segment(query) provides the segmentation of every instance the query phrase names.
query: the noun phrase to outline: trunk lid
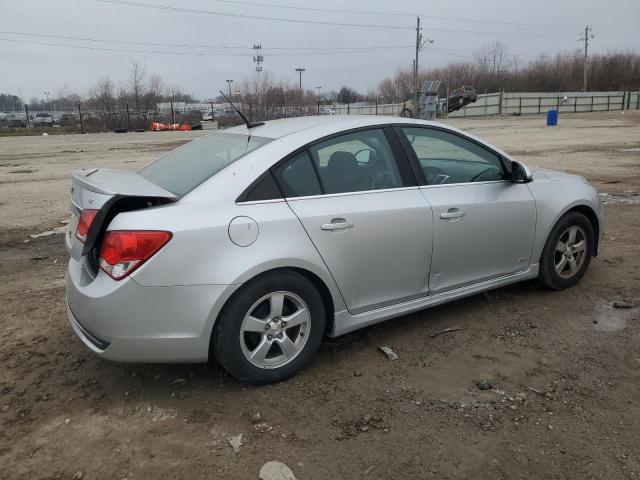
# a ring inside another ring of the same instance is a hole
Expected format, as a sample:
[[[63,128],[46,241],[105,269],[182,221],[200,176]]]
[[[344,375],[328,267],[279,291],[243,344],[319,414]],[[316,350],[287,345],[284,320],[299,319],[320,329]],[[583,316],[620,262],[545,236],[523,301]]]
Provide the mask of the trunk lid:
[[[85,255],[98,246],[102,235],[110,222],[119,212],[151,207],[177,200],[176,195],[143,178],[134,171],[107,169],[94,169],[80,169],[73,171],[70,204],[71,215],[68,226],[68,232],[66,236],[66,247],[71,257],[78,261]],[[83,210],[99,210],[90,228],[84,245],[75,235],[80,215]]]

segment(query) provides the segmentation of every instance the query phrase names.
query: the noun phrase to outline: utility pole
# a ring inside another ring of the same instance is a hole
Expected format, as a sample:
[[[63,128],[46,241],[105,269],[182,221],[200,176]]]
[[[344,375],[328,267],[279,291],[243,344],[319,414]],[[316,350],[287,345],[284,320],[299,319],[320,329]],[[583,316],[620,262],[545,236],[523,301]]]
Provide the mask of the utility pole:
[[[302,92],[302,72],[303,72],[307,69],[303,68],[295,68],[295,71],[299,73],[299,87],[301,94]]]
[[[583,91],[585,92],[587,91],[588,67],[588,52],[589,40],[596,37],[592,34],[592,28],[587,25],[584,31],[583,37],[580,37],[580,40],[584,41],[584,54],[583,77]]]
[[[231,79],[227,79],[226,82],[228,83],[229,95],[229,99],[233,98],[232,97],[231,86],[231,83],[234,81]]]
[[[420,21],[420,17],[418,15],[417,19],[416,34],[416,41],[415,58],[413,62],[414,76],[414,107],[415,115],[418,119],[420,116],[419,91],[419,53],[423,48],[426,43],[434,43],[434,40],[429,38],[423,40],[423,37],[421,33]]]

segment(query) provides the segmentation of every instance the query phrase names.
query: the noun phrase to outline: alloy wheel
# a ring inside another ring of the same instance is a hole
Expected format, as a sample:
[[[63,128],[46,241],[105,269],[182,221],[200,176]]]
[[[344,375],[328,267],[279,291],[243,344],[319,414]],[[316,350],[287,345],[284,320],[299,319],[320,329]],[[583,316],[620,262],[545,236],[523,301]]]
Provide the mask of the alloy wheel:
[[[556,273],[561,277],[565,279],[571,278],[577,274],[582,266],[586,258],[587,246],[587,236],[584,230],[580,226],[573,225],[568,228],[561,234],[555,247],[554,264]]]
[[[266,295],[253,304],[243,319],[240,330],[240,342],[242,351],[246,359],[254,366],[265,369],[279,368],[291,362],[304,349],[309,336],[311,324],[311,317],[309,309],[303,299],[294,293],[286,291],[277,291]]]

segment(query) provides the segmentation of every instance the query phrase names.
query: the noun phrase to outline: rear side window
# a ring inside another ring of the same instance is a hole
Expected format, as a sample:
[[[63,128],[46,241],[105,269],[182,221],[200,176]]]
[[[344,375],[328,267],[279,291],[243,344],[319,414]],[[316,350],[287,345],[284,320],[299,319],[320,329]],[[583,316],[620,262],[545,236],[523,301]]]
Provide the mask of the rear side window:
[[[397,164],[396,159],[384,133],[382,129],[372,129],[345,134],[314,145],[309,149],[317,169],[326,194],[343,193],[404,187],[404,182]]]
[[[274,171],[276,179],[285,197],[296,197],[316,195],[321,194],[321,189],[313,166],[310,158],[306,151],[297,155],[290,160],[279,166]]]
[[[186,194],[200,184],[246,154],[268,143],[271,139],[242,134],[214,133],[191,142],[164,155],[154,162],[139,170],[138,174],[155,184],[179,196]]]

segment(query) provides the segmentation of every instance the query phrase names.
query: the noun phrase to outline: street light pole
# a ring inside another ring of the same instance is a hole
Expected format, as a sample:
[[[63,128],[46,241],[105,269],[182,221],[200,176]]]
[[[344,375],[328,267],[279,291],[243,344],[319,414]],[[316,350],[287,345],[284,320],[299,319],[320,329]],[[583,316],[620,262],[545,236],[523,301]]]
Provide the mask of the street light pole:
[[[226,81],[228,84],[229,93],[229,97],[230,99],[232,98],[231,85],[231,83],[234,81],[231,79],[227,79]]]
[[[295,71],[299,73],[299,87],[301,94],[302,92],[302,72],[306,71],[306,69],[304,68],[295,68]]]

